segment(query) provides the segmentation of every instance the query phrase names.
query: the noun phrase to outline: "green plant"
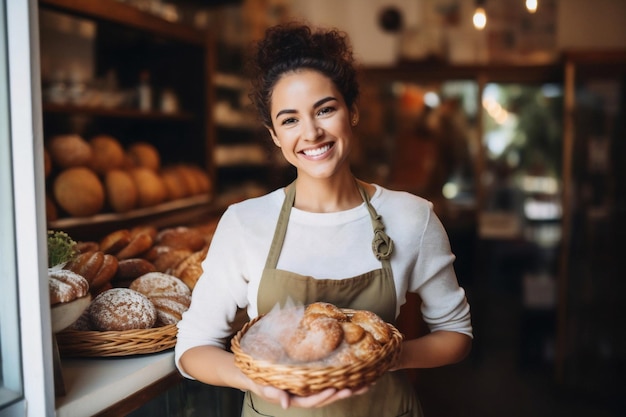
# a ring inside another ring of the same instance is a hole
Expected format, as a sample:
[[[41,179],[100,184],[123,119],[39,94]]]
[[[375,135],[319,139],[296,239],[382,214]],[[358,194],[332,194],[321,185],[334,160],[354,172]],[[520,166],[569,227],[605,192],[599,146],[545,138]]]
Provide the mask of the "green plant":
[[[47,238],[48,256],[48,268],[61,264],[63,264],[71,260],[77,253],[75,249],[76,243],[67,233],[59,231],[53,231],[49,230]]]

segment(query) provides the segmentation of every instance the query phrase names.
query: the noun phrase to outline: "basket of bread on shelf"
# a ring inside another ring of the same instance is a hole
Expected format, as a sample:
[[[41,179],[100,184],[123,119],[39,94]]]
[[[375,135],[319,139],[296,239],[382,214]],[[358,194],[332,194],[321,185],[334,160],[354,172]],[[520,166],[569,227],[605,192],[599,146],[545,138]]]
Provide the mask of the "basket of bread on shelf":
[[[400,352],[403,336],[392,324],[386,322],[373,312],[366,310],[343,309],[327,302],[316,302],[305,306],[296,306],[289,302],[287,306],[276,307],[268,313],[250,320],[231,340],[231,349],[235,356],[235,363],[246,375],[258,383],[277,387],[296,395],[307,396],[328,388],[345,389],[357,389],[373,382],[394,366]]]
[[[124,214],[159,206],[169,202],[209,195],[213,190],[212,182],[206,170],[192,163],[182,163],[163,165],[159,150],[151,143],[140,141],[129,143],[124,147],[120,141],[111,135],[104,134],[96,135],[88,140],[77,134],[60,134],[47,138],[44,150],[44,169],[48,187],[46,198],[46,213],[48,222],[69,218],[83,218],[103,213]]]
[[[124,356],[159,352],[174,347],[176,340],[176,325],[190,305],[192,292],[202,272],[201,264],[206,255],[215,225],[213,221],[207,225],[167,227],[160,230],[149,226],[115,230],[98,241],[86,241],[74,242],[65,232],[48,231],[48,254],[64,253],[49,260],[48,277],[53,330],[61,357],[93,357]]]

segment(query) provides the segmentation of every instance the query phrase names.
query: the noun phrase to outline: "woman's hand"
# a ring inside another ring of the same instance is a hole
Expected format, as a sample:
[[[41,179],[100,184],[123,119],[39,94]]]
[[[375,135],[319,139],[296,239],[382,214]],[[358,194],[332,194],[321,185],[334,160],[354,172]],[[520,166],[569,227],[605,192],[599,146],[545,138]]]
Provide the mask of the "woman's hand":
[[[329,388],[318,393],[305,397],[292,395],[287,392],[271,386],[267,386],[257,385],[253,391],[267,401],[272,403],[279,404],[284,410],[290,407],[309,408],[316,408],[325,406],[339,400],[355,395],[359,395],[368,391],[369,387],[364,387],[357,390],[346,389],[338,390],[333,388]]]

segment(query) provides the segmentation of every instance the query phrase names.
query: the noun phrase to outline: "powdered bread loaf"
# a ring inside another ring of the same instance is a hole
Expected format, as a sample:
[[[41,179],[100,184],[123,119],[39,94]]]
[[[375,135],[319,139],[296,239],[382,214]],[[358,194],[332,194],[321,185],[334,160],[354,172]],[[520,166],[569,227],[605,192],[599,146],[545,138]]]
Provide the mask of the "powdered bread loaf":
[[[69,302],[87,295],[89,288],[89,283],[85,278],[75,272],[63,269],[58,270],[51,270],[48,272],[49,292],[51,305]]]
[[[89,307],[89,321],[94,329],[102,331],[119,331],[150,328],[156,323],[157,316],[156,309],[152,302],[144,295],[131,289],[125,288],[113,288],[98,295],[92,302]]]

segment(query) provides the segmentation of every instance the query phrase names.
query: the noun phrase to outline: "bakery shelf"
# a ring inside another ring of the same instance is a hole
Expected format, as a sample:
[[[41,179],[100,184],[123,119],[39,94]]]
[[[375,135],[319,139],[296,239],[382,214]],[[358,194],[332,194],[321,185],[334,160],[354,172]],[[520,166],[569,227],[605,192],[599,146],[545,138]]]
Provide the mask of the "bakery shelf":
[[[65,231],[76,240],[92,240],[97,239],[117,228],[130,228],[143,224],[149,224],[159,228],[202,221],[209,218],[221,209],[221,205],[219,201],[213,199],[211,194],[204,194],[167,202],[155,206],[137,209],[124,213],[103,213],[87,217],[74,217],[62,218],[48,222],[48,229],[53,230]]]
[[[157,16],[151,15],[136,8],[113,0],[86,1],[82,0],[39,0],[40,5],[76,15],[102,21],[114,22],[119,24],[177,40],[199,45],[204,45],[207,41],[207,34],[194,28],[165,20]]]
[[[174,121],[188,121],[194,119],[194,114],[187,112],[168,113],[157,111],[142,111],[137,109],[125,108],[114,108],[96,107],[80,106],[68,104],[57,104],[45,103],[42,108],[45,113],[54,114],[54,113],[63,114],[79,114],[96,116],[101,117],[119,118],[155,120]]]

